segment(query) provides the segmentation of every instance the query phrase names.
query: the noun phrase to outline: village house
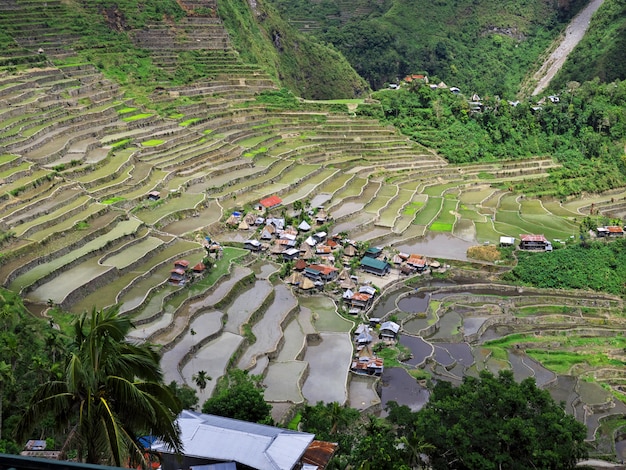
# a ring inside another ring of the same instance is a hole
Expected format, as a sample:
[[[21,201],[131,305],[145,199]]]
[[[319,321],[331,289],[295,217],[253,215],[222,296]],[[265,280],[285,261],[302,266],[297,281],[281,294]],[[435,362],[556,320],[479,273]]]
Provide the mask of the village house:
[[[344,301],[349,307],[349,313],[353,314],[357,314],[361,312],[370,308],[372,304],[374,295],[359,292],[355,293],[351,289],[347,289],[344,293],[342,297]]]
[[[358,347],[351,366],[351,371],[356,373],[379,376],[382,375],[384,368],[383,363],[383,359],[376,356],[369,344],[365,344]]]
[[[388,274],[390,271],[391,266],[388,262],[380,260],[366,256],[361,260],[360,265],[361,269],[369,273],[374,274],[381,276]]]
[[[160,193],[159,191],[150,191],[147,196],[148,200],[153,201],[157,201],[161,198]]]
[[[324,225],[327,221],[328,220],[328,216],[324,209],[320,209],[315,216],[315,220],[317,225]]]
[[[406,261],[407,265],[415,269],[415,271],[420,273],[424,271],[428,267],[427,260],[424,256],[416,254],[411,254]]]
[[[261,250],[261,244],[262,243],[257,240],[249,239],[251,240],[246,240],[244,243],[244,248],[254,252],[257,252]]]
[[[373,338],[371,334],[371,329],[368,324],[363,324],[358,325],[354,332],[354,340],[357,345],[368,344],[372,342]]]
[[[378,258],[382,253],[382,249],[378,247],[369,247],[364,254],[367,257],[374,258]]]
[[[339,271],[336,267],[327,265],[316,264],[312,264],[307,267],[320,273],[321,279],[325,282],[330,282],[334,280],[337,276]]]
[[[622,227],[618,226],[607,226],[606,228],[608,232],[608,236],[611,237],[623,237],[624,235],[624,231]]]
[[[597,237],[602,237],[600,238],[608,237],[609,233],[608,229],[605,227],[597,227],[596,229],[596,233]]]
[[[168,282],[172,285],[181,286],[185,285],[188,279],[187,271],[189,267],[189,261],[183,259],[179,259],[174,262],[174,269],[171,270]]]
[[[514,237],[502,236],[501,235],[499,243],[500,247],[510,247],[515,245],[515,241],[516,239]]]
[[[177,418],[176,423],[181,432],[180,436],[184,447],[183,456],[175,454],[167,444],[159,440],[151,443],[151,450],[162,455],[162,470],[173,470],[181,468],[200,468],[262,470],[324,469],[337,448],[337,444],[314,440],[315,434],[312,434],[185,410]],[[227,468],[223,465],[233,465]]]
[[[206,267],[204,263],[202,262],[200,262],[193,266],[192,270],[194,274],[199,275],[203,273],[206,269]]]
[[[259,203],[262,208],[267,210],[275,208],[281,205],[282,203],[282,199],[275,195],[263,199],[259,201]]]
[[[321,231],[314,234],[313,237],[316,241],[316,243],[320,243],[324,242],[327,236],[327,233],[323,231]]]
[[[525,250],[535,250],[552,251],[552,244],[548,241],[544,235],[522,234],[520,237],[520,241],[519,248]]]
[[[286,261],[293,261],[297,259],[300,253],[300,250],[295,248],[289,248],[282,253],[283,259]]]
[[[392,321],[385,321],[381,326],[379,334],[381,339],[388,341],[395,341],[397,338],[400,330],[400,326],[396,323]]]

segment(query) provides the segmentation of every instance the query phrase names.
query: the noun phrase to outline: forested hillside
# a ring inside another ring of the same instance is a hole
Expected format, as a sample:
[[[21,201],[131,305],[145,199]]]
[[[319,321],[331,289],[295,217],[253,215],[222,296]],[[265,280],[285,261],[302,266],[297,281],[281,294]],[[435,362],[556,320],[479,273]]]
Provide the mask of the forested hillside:
[[[598,77],[602,82],[609,82],[626,78],[626,62],[625,58],[626,44],[626,0],[606,0],[596,16],[592,19],[588,33],[570,55],[560,72],[553,81],[552,88],[557,89],[562,88],[570,81],[584,82]]]
[[[553,2],[535,1],[461,0],[454,2],[437,1],[433,2],[398,0],[348,2],[337,0],[327,0],[319,3],[306,0],[272,0],[286,17],[303,31],[311,32],[321,41],[333,44],[343,53],[355,69],[376,89],[411,73],[426,72],[451,86],[458,86],[465,92],[513,97],[517,92],[522,79],[568,22],[586,2],[582,0]]]

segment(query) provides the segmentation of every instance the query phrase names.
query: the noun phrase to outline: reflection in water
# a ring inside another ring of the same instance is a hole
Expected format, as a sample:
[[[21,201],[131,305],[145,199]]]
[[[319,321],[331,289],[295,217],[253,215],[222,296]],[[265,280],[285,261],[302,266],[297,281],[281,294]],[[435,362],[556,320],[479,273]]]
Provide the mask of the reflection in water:
[[[382,379],[382,390],[381,397],[383,409],[389,401],[394,401],[401,405],[406,405],[413,411],[419,411],[428,401],[430,393],[427,389],[419,384],[414,378],[410,376],[405,369],[397,368],[389,368],[385,369]]]

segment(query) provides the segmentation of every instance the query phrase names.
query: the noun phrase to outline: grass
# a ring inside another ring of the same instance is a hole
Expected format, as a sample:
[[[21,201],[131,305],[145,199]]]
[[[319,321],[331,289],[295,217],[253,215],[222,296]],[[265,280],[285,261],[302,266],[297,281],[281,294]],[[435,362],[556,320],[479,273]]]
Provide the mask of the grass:
[[[183,127],[187,127],[201,121],[201,118],[190,118],[190,119],[183,121],[180,124],[179,122],[179,126]]]
[[[116,204],[114,203],[120,202],[125,200],[125,198],[120,196],[115,196],[101,201],[102,204],[107,205]]]
[[[149,118],[155,115],[151,113],[139,113],[134,115],[122,118],[123,122],[132,122],[143,119]]]
[[[403,208],[402,215],[404,215],[411,216],[416,214],[424,205],[424,202],[420,201],[412,201]]]
[[[165,141],[166,140],[158,139],[151,139],[141,143],[142,146],[145,147],[154,147],[163,144]]]
[[[440,211],[442,206],[443,199],[440,197],[430,197],[427,202],[425,207],[418,213],[417,213],[413,223],[417,225],[430,225]]]

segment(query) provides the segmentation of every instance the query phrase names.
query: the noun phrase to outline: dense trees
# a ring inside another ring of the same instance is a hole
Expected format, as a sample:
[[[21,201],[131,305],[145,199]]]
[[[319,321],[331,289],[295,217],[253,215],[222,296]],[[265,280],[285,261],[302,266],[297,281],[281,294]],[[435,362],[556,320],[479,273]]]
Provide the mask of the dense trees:
[[[423,84],[410,89],[381,91],[374,95],[380,102],[380,108],[366,108],[361,111],[391,123],[420,143],[436,149],[452,163],[464,163],[488,160],[524,158],[539,155],[554,156],[563,166],[552,171],[548,179],[516,182],[513,188],[528,195],[555,195],[560,197],[583,192],[600,192],[626,184],[626,164],[623,158],[623,141],[626,137],[626,81],[602,85],[598,80],[582,84],[572,83],[560,94],[558,102],[547,100],[539,105],[526,102],[513,104],[497,98],[482,98],[483,112],[471,113],[467,97],[451,93],[447,90],[432,90]]]
[[[57,361],[62,359],[66,346],[65,338],[51,327],[49,323],[35,318],[25,309],[19,296],[0,287],[0,452],[13,453],[21,450],[21,442],[17,443],[13,440],[16,423],[25,410],[30,394],[42,381],[46,381],[55,374],[58,369]]]
[[[624,296],[626,281],[626,240],[618,239],[610,242],[598,241],[574,245],[548,253],[534,253],[522,251],[518,253],[518,263],[512,271],[505,276],[505,280],[543,288],[574,289],[590,289]]]
[[[411,2],[400,0],[342,2],[335,0],[311,3],[307,0],[271,0],[285,17],[306,24],[313,22],[318,28],[309,28],[319,40],[333,45],[340,50],[354,68],[376,89],[386,82],[394,82],[408,74],[425,72],[469,92],[488,93],[512,98],[517,91],[522,80],[565,23],[572,17],[585,2],[580,0],[556,3],[538,2],[458,0],[454,2]]]
[[[238,369],[233,369],[220,379],[216,387],[213,397],[208,399],[202,406],[202,412],[256,423],[269,424],[273,421],[270,412],[272,407],[264,401],[263,392],[260,383],[261,377],[250,375],[245,371]]]
[[[567,414],[556,404],[547,391],[537,388],[533,379],[527,379],[520,383],[514,381],[512,371],[503,371],[497,377],[483,370],[478,377],[466,377],[461,385],[456,387],[447,382],[440,381],[434,386],[429,402],[422,410],[415,412],[394,402],[388,403],[386,420],[371,416],[359,416],[357,411],[334,404],[319,404],[303,408],[301,424],[303,430],[316,433],[317,438],[339,442],[339,450],[334,460],[335,468],[363,468],[401,470],[420,468],[469,470],[530,469],[572,469],[579,460],[587,455],[585,426]],[[338,423],[336,435],[328,431],[334,428],[333,423]]]
[[[433,447],[426,451],[433,470],[468,469],[484,470],[505,468],[510,469],[573,469],[578,460],[588,455],[585,446],[586,428],[556,404],[547,391],[537,388],[532,378],[516,384],[511,371],[503,371],[496,377],[487,372],[481,372],[480,378],[466,377],[460,387],[454,387],[446,382],[439,382],[435,387],[428,404],[416,415],[415,430]]]
[[[181,450],[181,444],[175,418],[181,410],[180,403],[163,383],[158,354],[150,344],[130,344],[125,339],[132,326],[130,320],[119,315],[118,308],[114,307],[81,315],[74,324],[73,345],[62,378],[48,381],[37,388],[26,411],[17,427],[17,435],[20,440],[28,439],[31,429],[48,416],[52,416],[56,429],[68,429],[62,451],[75,450],[79,459],[91,463],[124,465],[129,458],[133,460],[141,459],[143,450],[137,438],[149,433],[159,438],[176,450]]]

